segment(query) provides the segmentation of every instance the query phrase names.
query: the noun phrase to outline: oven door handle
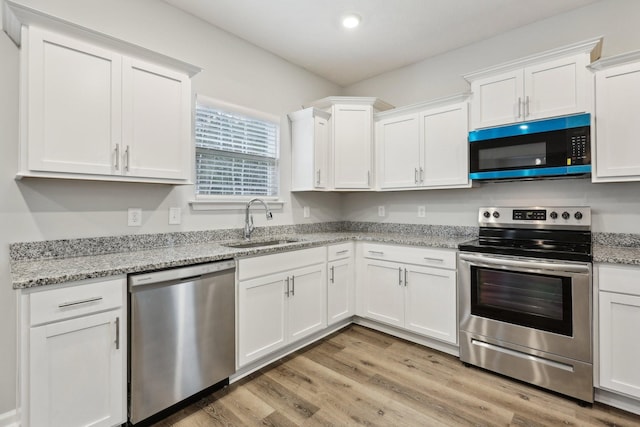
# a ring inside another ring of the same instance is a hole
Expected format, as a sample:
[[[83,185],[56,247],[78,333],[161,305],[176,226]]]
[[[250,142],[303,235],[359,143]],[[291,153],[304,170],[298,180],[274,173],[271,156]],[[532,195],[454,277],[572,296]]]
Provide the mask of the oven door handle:
[[[472,265],[493,268],[499,268],[510,267],[534,270],[561,271],[573,273],[589,273],[590,270],[588,265],[572,264],[557,262],[551,262],[543,260],[521,259],[516,259],[494,256],[489,257],[481,255],[476,255],[465,253],[459,253],[459,259],[473,263]]]

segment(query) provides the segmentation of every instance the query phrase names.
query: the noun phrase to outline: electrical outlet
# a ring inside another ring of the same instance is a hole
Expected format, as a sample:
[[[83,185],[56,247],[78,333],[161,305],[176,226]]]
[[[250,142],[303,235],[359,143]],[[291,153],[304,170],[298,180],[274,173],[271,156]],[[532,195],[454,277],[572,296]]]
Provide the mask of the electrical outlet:
[[[141,208],[129,208],[128,211],[128,226],[141,226],[142,222],[142,212]]]
[[[418,206],[418,211],[417,216],[422,218],[425,217],[426,213],[426,207],[424,206]]]
[[[380,217],[384,217],[385,215],[385,207],[383,204],[382,206],[378,206],[378,216]]]
[[[308,206],[304,206],[303,209],[303,217],[305,218],[309,218],[310,216],[310,207]]]
[[[179,207],[170,207],[169,210],[169,222],[168,220],[169,225],[179,225],[181,222],[181,208]]]

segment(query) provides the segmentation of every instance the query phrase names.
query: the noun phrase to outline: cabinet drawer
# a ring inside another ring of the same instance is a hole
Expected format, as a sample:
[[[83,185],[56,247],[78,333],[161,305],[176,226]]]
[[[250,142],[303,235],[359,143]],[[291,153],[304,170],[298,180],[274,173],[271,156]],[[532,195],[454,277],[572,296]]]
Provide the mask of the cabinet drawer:
[[[353,242],[348,242],[346,243],[336,244],[328,246],[328,261],[332,261],[334,260],[348,258],[353,255]]]
[[[326,262],[326,246],[299,250],[240,259],[238,262],[238,280],[240,281],[255,277],[267,275],[290,270],[314,264]]]
[[[450,249],[439,249],[418,247],[389,245],[370,243],[365,243],[363,246],[363,257],[368,258],[399,262],[411,264],[442,268],[456,270],[456,250]]]
[[[640,296],[640,267],[617,265],[598,265],[598,282],[600,291],[608,291]]]
[[[34,325],[51,322],[111,309],[123,306],[125,281],[124,276],[120,278],[76,285],[36,291],[30,294],[30,325]]]

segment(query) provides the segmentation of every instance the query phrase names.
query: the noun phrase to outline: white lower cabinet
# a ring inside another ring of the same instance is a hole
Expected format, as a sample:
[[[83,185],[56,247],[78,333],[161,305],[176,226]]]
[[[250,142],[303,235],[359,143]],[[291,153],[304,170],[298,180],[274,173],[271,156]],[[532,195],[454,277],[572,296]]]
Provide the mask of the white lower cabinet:
[[[269,354],[286,345],[327,327],[326,288],[326,247],[320,247],[251,258],[240,259],[238,263],[238,365],[242,366]]]
[[[455,263],[456,255],[455,250],[417,248],[376,244],[363,244],[362,276],[359,292],[360,307],[359,314],[364,317],[385,323],[452,344],[457,344],[457,296]]]
[[[332,245],[328,247],[328,269],[327,298],[328,324],[330,325],[353,316],[355,312],[355,286],[354,263],[354,246],[352,242],[347,243]]]
[[[640,399],[640,370],[637,363],[640,358],[640,342],[636,328],[640,323],[640,268],[629,266],[599,265],[598,269],[599,299],[599,387]]]
[[[22,426],[111,426],[123,424],[126,420],[126,297],[125,278],[97,281],[26,291],[21,295],[22,331],[21,335],[24,366],[22,367],[21,378],[24,415]]]

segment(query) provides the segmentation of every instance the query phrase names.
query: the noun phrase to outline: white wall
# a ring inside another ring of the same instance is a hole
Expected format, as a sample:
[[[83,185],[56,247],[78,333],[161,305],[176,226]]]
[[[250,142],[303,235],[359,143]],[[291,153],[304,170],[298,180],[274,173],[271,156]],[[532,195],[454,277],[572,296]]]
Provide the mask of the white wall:
[[[640,19],[640,0],[603,0],[593,4],[438,56],[364,81],[345,88],[345,95],[377,96],[396,106],[401,106],[440,97],[469,91],[468,83],[460,76],[466,73],[598,36],[604,36],[603,57],[640,49],[640,34],[637,24]],[[640,190],[640,183],[612,184],[592,184],[587,180],[566,180],[559,181],[504,183],[486,184],[479,188],[455,190],[415,191],[375,194],[352,194],[344,196],[343,208],[347,219],[358,220],[439,224],[477,225],[477,208],[484,205],[533,205],[548,204],[557,205],[570,204],[591,206],[594,212],[593,227],[595,231],[640,233],[640,202],[637,195]],[[377,205],[386,204],[387,215],[384,219],[377,216]],[[417,205],[426,205],[426,218],[417,218]]]
[[[25,179],[21,181],[13,180],[17,171],[19,50],[2,31],[0,38],[0,140],[2,147],[0,161],[0,277],[4,283],[0,288],[0,340],[3,344],[0,353],[0,416],[16,408],[15,353],[16,327],[16,291],[11,289],[8,256],[9,242],[66,238],[239,227],[244,223],[242,211],[191,212],[188,201],[193,199],[193,186],[174,187],[161,185]],[[340,94],[340,88],[308,72],[157,0],[20,0],[22,4],[202,67],[204,71],[193,79],[194,92],[257,109],[282,117],[281,165],[282,197],[286,202],[282,211],[274,211],[274,219],[269,225],[335,220],[341,217],[340,196],[332,194],[309,194],[292,197],[289,191],[290,141],[286,113],[296,110],[305,102],[327,96]],[[129,206],[143,208],[143,226],[136,228],[126,227],[126,210]],[[180,206],[183,212],[182,225],[168,226],[168,210],[169,206]],[[303,205],[311,206],[311,219],[302,219]],[[256,217],[256,225],[261,226],[260,217]]]

